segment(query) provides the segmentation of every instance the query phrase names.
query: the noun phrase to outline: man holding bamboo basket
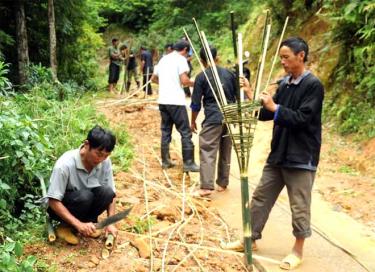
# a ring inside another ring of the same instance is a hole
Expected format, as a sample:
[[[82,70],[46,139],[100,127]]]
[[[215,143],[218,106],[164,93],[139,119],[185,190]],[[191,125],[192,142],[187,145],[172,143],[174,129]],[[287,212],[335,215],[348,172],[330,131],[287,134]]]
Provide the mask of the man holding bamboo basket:
[[[253,194],[250,210],[253,246],[256,246],[255,241],[261,238],[261,234],[270,212],[282,189],[286,186],[292,214],[292,225],[295,242],[291,253],[282,260],[280,267],[287,270],[295,268],[302,263],[304,240],[312,234],[310,224],[311,210],[311,192],[318,164],[321,145],[321,124],[322,104],[324,96],[324,88],[319,79],[306,69],[305,65],[309,51],[307,43],[299,37],[292,37],[281,42],[279,54],[283,68],[288,75],[282,80],[274,96],[266,92],[261,93],[260,96],[263,106],[259,113],[259,121],[274,120],[273,135],[271,145],[271,151],[269,155],[260,181]]]

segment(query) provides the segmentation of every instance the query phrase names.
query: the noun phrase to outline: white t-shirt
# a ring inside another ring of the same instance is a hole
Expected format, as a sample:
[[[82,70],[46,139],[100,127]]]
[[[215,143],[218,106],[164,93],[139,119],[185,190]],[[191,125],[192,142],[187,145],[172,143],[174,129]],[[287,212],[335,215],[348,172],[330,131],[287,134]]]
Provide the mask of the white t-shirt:
[[[154,72],[155,75],[158,76],[159,86],[159,95],[158,102],[159,104],[178,105],[186,105],[185,95],[180,79],[180,75],[186,72],[187,74],[189,71],[189,67],[186,58],[175,51],[163,57],[155,67]]]

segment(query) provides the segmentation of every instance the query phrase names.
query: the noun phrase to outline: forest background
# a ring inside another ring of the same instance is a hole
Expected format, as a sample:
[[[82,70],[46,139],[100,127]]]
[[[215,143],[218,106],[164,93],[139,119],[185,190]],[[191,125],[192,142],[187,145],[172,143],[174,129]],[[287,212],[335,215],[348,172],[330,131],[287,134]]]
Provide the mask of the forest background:
[[[234,10],[238,29],[245,34],[244,49],[251,51],[250,68],[254,74],[260,50],[259,30],[263,27],[260,23],[265,9],[269,9],[272,16],[272,31],[270,53],[274,49],[286,16],[291,17],[286,35],[301,35],[313,45],[318,42],[325,44],[312,54],[312,58],[318,65],[315,69],[326,87],[326,96],[324,104],[324,119],[327,124],[356,141],[367,141],[375,137],[375,3],[371,0],[336,1],[332,0],[266,0],[262,1],[244,0],[233,1],[227,0],[170,0],[166,1],[146,0],[110,0],[106,1],[92,0],[40,0],[26,1],[0,1],[0,259],[0,270],[14,271],[18,269],[43,271],[43,262],[32,256],[23,256],[22,245],[42,238],[44,216],[37,201],[42,195],[40,183],[48,180],[54,161],[66,150],[77,147],[94,124],[109,125],[108,120],[96,113],[93,103],[106,87],[106,76],[98,67],[104,56],[103,51],[114,34],[137,50],[141,44],[161,53],[165,44],[173,42],[183,37],[183,26],[198,45],[191,18],[195,17],[211,42],[219,48],[224,65],[233,65],[234,60],[230,27],[229,11]],[[126,169],[133,156],[131,148],[128,144],[128,135],[121,128],[113,127],[119,139],[120,144],[112,157],[115,167]],[[324,36],[316,40],[311,22],[318,22],[327,29]],[[304,37],[310,27],[310,36]]]

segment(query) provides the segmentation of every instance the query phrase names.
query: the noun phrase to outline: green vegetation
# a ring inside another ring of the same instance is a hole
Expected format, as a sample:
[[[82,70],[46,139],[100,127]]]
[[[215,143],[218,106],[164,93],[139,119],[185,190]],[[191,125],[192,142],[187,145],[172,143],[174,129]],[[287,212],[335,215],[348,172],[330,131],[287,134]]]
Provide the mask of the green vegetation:
[[[307,36],[312,49],[312,60],[326,87],[325,120],[334,122],[339,132],[346,134],[355,134],[359,140],[375,137],[375,70],[374,66],[375,40],[375,5],[373,0],[336,1],[330,0],[266,0],[262,1],[244,0],[215,0],[211,1],[173,0],[167,1],[145,0],[115,0],[103,1],[95,0],[55,1],[55,26],[57,39],[58,81],[54,82],[49,68],[48,3],[44,1],[3,1],[0,5],[0,99],[0,271],[47,271],[49,267],[31,256],[26,258],[22,254],[22,245],[28,241],[42,239],[44,217],[36,201],[41,195],[39,179],[48,180],[54,162],[65,151],[77,147],[85,137],[88,130],[95,124],[110,126],[103,115],[97,114],[92,102],[98,97],[96,91],[104,87],[98,72],[98,51],[112,38],[108,35],[103,40],[102,33],[107,29],[121,29],[124,33],[120,35],[137,50],[140,44],[160,52],[167,43],[175,42],[183,36],[182,28],[186,28],[196,46],[198,41],[191,18],[195,17],[211,43],[219,47],[222,63],[228,65],[234,61],[229,19],[229,11],[234,10],[239,29],[244,33],[246,49],[250,51],[251,68],[256,67],[260,46],[257,41],[261,34],[264,14],[263,9],[270,8],[273,20],[272,39],[277,40],[286,16],[291,16],[287,34]],[[17,32],[17,19],[14,11],[22,2],[24,6],[29,60],[26,70],[27,80],[20,85]],[[113,128],[118,138],[118,144],[112,157],[115,169],[126,169],[132,157],[131,150],[128,146],[128,135],[120,128]],[[138,233],[147,231],[147,221],[137,221],[133,230]],[[321,22],[327,29],[323,36],[315,37],[312,27],[319,27]],[[350,168],[341,168],[342,172],[351,172]],[[276,45],[274,41],[271,46],[273,52]]]
[[[332,14],[336,22],[334,34],[335,41],[341,44],[340,62],[338,67],[332,76],[332,83],[328,97],[326,111],[339,125],[339,131],[346,134],[353,133],[365,138],[370,138],[375,137],[375,39],[375,6],[374,1],[368,0],[361,1],[357,0],[344,5],[336,6],[332,3],[326,7],[334,11]]]
[[[78,147],[86,137],[87,131],[97,124],[109,128],[109,124],[103,115],[98,115],[91,102],[93,95],[89,93],[84,94],[82,89],[72,83],[66,83],[58,85],[53,83],[49,69],[39,65],[29,67],[30,79],[27,85],[29,92],[8,97],[0,98],[0,144],[2,148],[0,152],[0,167],[1,171],[0,186],[0,237],[2,244],[2,257],[0,261],[0,267],[7,267],[6,271],[19,271],[11,269],[15,265],[19,265],[20,271],[32,271],[22,269],[33,265],[36,261],[31,257],[25,260],[20,260],[20,248],[23,241],[38,240],[42,239],[43,225],[45,219],[37,201],[41,196],[40,181],[41,177],[47,182],[55,161],[63,152]],[[132,157],[132,153],[129,147],[127,134],[119,128],[113,128],[118,139],[118,145],[115,150],[112,158],[114,165],[122,170],[126,170]]]
[[[152,226],[156,224],[157,220],[154,216],[150,216],[148,221],[148,218],[144,218],[144,219],[138,217],[130,216],[130,221],[131,219],[132,224],[126,227],[126,230],[131,232],[139,234],[143,234],[147,233]]]

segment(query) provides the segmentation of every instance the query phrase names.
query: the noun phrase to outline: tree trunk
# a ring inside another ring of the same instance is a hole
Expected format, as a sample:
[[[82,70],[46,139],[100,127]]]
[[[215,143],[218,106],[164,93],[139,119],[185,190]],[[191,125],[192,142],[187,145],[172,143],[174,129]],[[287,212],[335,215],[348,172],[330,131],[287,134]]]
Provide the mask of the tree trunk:
[[[56,38],[55,21],[54,4],[53,0],[48,0],[48,19],[49,31],[50,51],[50,65],[52,73],[53,81],[57,80],[57,67],[56,46]]]
[[[29,63],[28,44],[26,25],[24,6],[23,0],[16,0],[16,36],[17,44],[18,62],[19,80],[19,84],[22,85],[26,83],[27,77],[27,73],[26,68]]]

